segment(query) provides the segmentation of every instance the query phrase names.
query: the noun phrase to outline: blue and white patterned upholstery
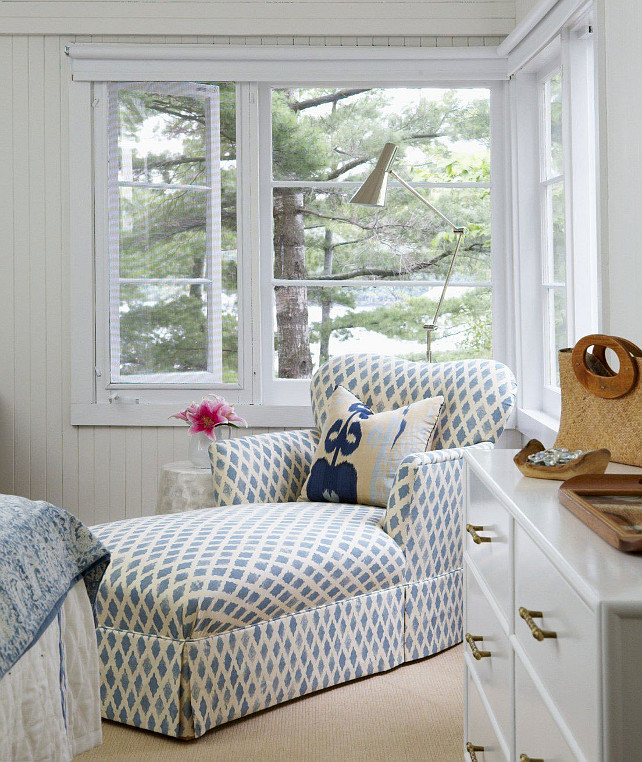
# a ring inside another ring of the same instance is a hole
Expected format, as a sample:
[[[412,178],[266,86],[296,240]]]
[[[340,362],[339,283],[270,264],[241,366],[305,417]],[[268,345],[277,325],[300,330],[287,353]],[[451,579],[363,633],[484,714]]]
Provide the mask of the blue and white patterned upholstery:
[[[112,552],[112,565],[98,594],[98,636],[104,717],[180,738],[196,737],[217,725],[313,691],[433,654],[462,640],[462,545],[461,526],[463,453],[467,446],[490,448],[502,432],[515,400],[515,382],[509,369],[493,361],[466,361],[429,365],[376,356],[350,355],[333,359],[317,372],[311,386],[313,411],[319,428],[325,420],[327,403],[338,383],[345,386],[376,412],[440,394],[445,399],[432,450],[405,457],[397,472],[386,508],[334,503],[297,502],[319,440],[318,431],[271,434],[218,442],[210,448],[216,501],[222,508],[126,521],[96,528],[96,533]]]
[[[398,586],[391,589],[375,592],[213,636],[183,641],[97,627],[103,714],[105,718],[179,738],[197,737],[220,724],[342,682],[391,669],[404,662],[404,587]]]
[[[256,435],[215,442],[210,447],[210,459],[213,473],[214,505],[221,506],[245,503],[291,502],[298,499],[310,469],[311,463],[319,441],[319,431],[293,431]]]
[[[404,556],[399,546],[379,527],[384,511],[379,508],[339,504],[298,502],[282,504],[247,505],[120,521],[96,527],[94,532],[112,552],[112,562],[96,601],[97,623],[105,627],[177,639],[197,639],[404,583]]]
[[[403,549],[406,557],[406,581],[411,582],[431,578],[462,567],[463,547],[461,531],[460,513],[463,503],[463,448],[455,448],[447,450],[431,451],[409,456],[402,462],[392,489],[383,528]],[[474,449],[492,449],[490,442],[474,445]]]
[[[343,385],[375,412],[402,406],[427,397],[444,396],[444,406],[436,428],[432,448],[439,449],[463,447],[483,442],[497,442],[515,401],[516,383],[511,371],[500,363],[489,360],[466,360],[433,364],[407,361],[380,355],[350,354],[333,358],[319,369],[311,381],[312,408],[317,428],[323,429],[329,400],[336,386]]]

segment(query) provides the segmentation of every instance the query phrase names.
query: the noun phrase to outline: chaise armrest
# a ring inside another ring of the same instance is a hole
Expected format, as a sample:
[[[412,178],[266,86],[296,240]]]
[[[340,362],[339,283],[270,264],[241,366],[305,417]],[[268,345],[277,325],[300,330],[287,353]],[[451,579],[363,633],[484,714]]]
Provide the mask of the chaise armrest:
[[[280,432],[249,436],[214,442],[210,447],[210,459],[212,468],[215,505],[222,506],[247,503],[291,502],[297,500],[307,477],[320,436],[317,430]]]
[[[405,458],[398,469],[388,502],[383,528],[404,550],[407,564],[406,582],[416,582],[449,572],[462,567],[463,549],[461,519],[464,493],[463,486],[463,456],[466,449],[492,449],[492,443],[481,443],[469,447],[430,451],[411,455]]]

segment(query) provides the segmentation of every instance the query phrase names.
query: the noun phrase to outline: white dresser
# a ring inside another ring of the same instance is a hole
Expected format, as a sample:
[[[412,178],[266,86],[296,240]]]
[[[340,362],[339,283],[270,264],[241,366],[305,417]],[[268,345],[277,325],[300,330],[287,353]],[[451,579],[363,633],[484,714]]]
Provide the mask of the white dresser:
[[[465,728],[466,758],[480,762],[540,760],[562,762],[568,760],[642,762],[642,557],[615,551],[559,503],[557,493],[561,482],[523,478],[512,462],[514,450],[467,452],[465,526]],[[608,472],[641,473],[641,469],[612,464]]]

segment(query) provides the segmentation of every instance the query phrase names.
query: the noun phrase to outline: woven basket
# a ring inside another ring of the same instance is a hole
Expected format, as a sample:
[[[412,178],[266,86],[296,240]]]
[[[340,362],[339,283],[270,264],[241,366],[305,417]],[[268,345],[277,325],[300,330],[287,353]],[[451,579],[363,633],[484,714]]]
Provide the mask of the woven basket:
[[[642,351],[635,345],[625,339],[597,334],[582,338],[573,349],[562,349],[559,353],[559,362],[562,409],[560,427],[555,446],[586,450],[605,448],[611,450],[611,461],[642,467]],[[612,370],[606,358],[606,348],[612,349],[618,356],[620,367],[617,372]]]

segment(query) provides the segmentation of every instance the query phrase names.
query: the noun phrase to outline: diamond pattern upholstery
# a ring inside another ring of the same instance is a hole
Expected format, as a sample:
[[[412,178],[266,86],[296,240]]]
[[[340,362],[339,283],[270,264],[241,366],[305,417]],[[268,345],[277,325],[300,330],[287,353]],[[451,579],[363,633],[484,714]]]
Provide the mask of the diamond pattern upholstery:
[[[408,456],[403,460],[393,485],[383,526],[385,531],[403,548],[406,558],[406,578],[408,582],[423,580],[447,573],[462,566],[462,536],[461,519],[463,503],[463,448],[433,451]],[[492,449],[490,442],[474,445],[474,449]]]
[[[396,473],[387,508],[298,501],[319,439],[318,431],[278,433],[217,442],[210,449],[217,509],[123,521],[94,529],[112,553],[112,564],[97,595],[98,635],[104,717],[180,738],[195,737],[223,723],[307,693],[435,653],[462,640],[462,546],[461,525],[463,452],[468,447],[490,448],[500,435],[515,401],[515,382],[509,368],[487,360],[427,365],[378,356],[349,355],[333,359],[318,371],[311,383],[312,406],[318,428],[324,423],[327,403],[336,385],[344,385],[377,413],[429,396],[444,396],[445,406],[436,428],[434,450],[406,457]]]
[[[264,434],[214,442],[210,447],[210,459],[213,473],[214,501],[213,505],[222,506],[245,503],[289,502],[297,500],[307,477],[319,439],[319,431],[294,431]]]
[[[247,505],[120,521],[96,527],[94,532],[112,552],[112,562],[96,599],[97,623],[106,627],[177,639],[197,639],[401,584],[405,562],[401,548],[379,527],[384,509],[341,504],[296,502],[284,504]]]
[[[398,666],[404,659],[403,613],[404,601],[403,587],[398,587],[355,597],[348,600],[196,640],[179,641],[101,627],[97,628],[103,714],[106,718],[179,738],[192,738],[226,722],[320,689]]]
[[[515,401],[516,383],[511,371],[500,363],[489,360],[467,360],[434,364],[407,361],[380,355],[350,354],[332,358],[317,371],[311,382],[312,408],[317,428],[321,429],[326,418],[328,402],[336,386],[343,385],[376,413],[411,403],[427,397],[444,396],[444,406],[435,430],[433,449],[459,448],[485,441],[495,442],[501,433]]]
[[[407,662],[430,656],[462,641],[463,613],[463,569],[458,569],[449,573],[406,586],[404,640],[404,661]]]

